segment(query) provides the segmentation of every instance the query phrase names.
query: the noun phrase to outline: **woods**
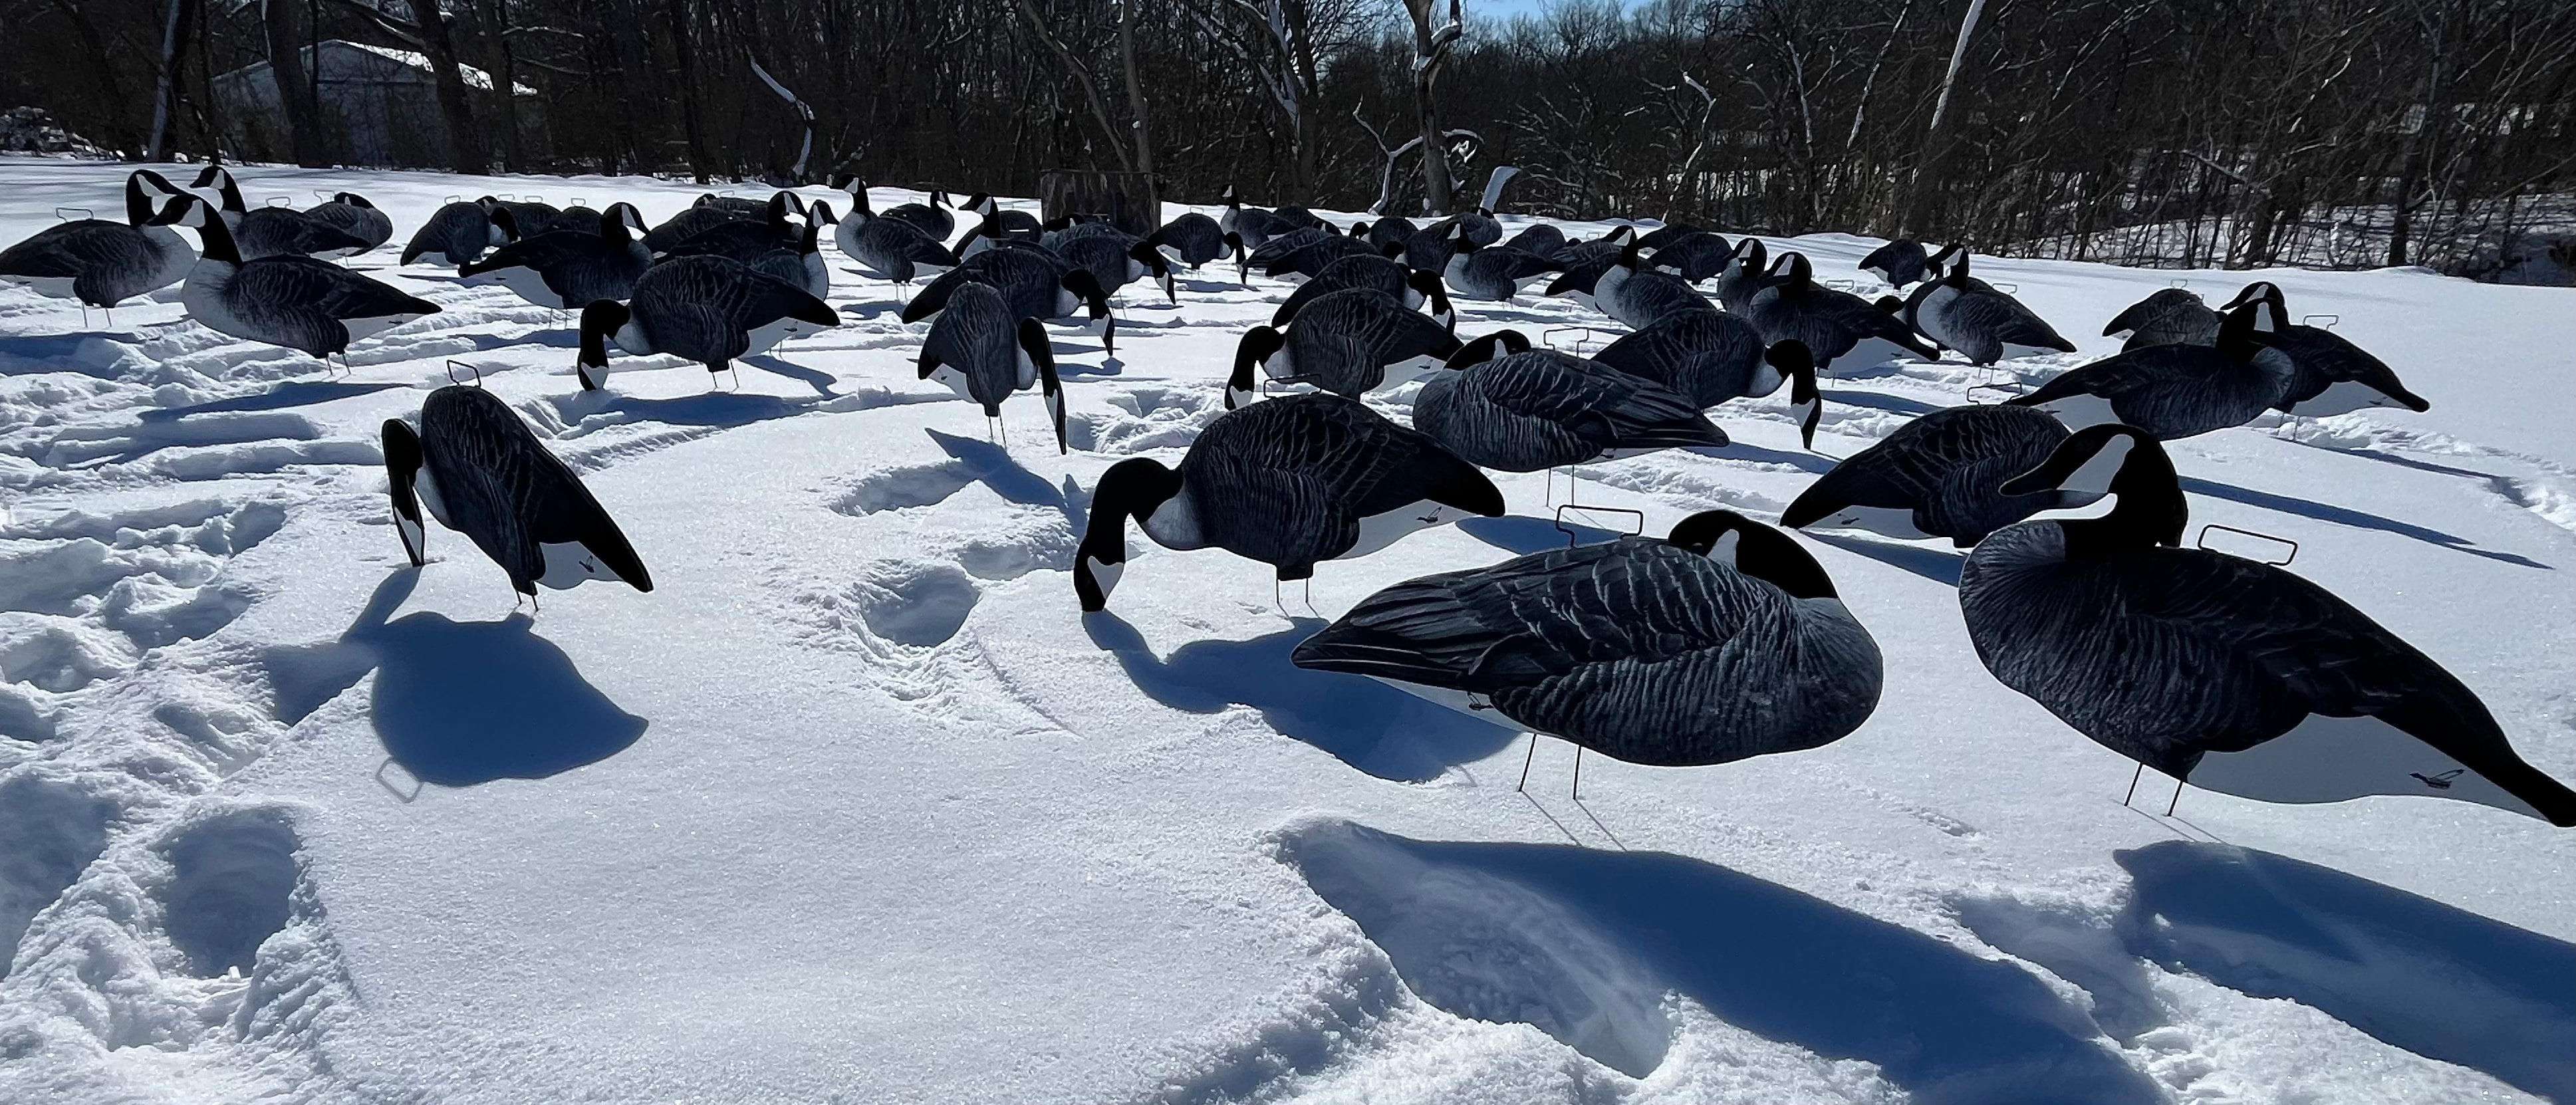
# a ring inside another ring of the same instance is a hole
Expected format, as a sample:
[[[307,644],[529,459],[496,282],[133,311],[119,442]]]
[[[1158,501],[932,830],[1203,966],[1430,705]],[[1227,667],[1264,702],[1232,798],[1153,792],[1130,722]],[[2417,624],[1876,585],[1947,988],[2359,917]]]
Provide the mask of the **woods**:
[[[855,0],[276,0],[198,5],[186,0],[17,0],[0,8],[0,36],[24,62],[0,74],[0,102],[41,106],[73,131],[129,157],[214,154],[327,165],[352,159],[334,133],[331,86],[306,67],[298,46],[338,39],[406,52],[435,89],[434,107],[407,125],[440,131],[459,171],[657,173],[708,181],[821,180],[831,173],[1025,196],[1050,167],[1150,172],[1165,199],[1211,202],[1228,183],[1259,200],[1407,212],[1471,202],[1487,169],[1509,163],[1525,171],[1504,202],[1527,213],[1675,218],[1732,230],[1788,234],[1819,230],[1967,239],[1982,251],[2168,265],[2426,265],[2468,271],[2518,233],[2576,224],[2576,6],[2555,0],[1650,0],[1573,0],[1509,19],[1449,0],[989,0],[965,5]],[[284,118],[261,123],[287,141],[249,150],[214,77],[270,61]]]

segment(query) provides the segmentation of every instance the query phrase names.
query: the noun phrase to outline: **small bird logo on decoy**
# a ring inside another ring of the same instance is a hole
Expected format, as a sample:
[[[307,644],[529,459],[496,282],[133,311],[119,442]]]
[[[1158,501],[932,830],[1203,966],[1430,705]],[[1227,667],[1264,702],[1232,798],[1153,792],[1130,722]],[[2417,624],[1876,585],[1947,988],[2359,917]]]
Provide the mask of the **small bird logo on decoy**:
[[[2430,788],[2439,790],[2448,789],[2453,785],[2453,780],[2462,774],[2465,769],[2454,769],[2430,777],[2420,773],[2409,773],[2415,778],[2421,781]]]

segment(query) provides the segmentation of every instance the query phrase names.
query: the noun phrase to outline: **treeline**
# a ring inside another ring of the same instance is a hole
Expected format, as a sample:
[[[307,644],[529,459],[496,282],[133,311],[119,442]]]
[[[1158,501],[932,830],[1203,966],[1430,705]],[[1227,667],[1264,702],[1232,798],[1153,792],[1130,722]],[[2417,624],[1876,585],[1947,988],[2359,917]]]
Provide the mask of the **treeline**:
[[[1506,207],[1565,216],[1659,216],[1770,234],[1828,230],[1964,239],[1990,251],[2188,265],[2421,263],[2460,269],[2524,229],[2576,224],[2576,4],[2555,0],[1572,0],[1537,15],[1498,21],[1442,0],[14,0],[0,7],[1,102],[38,104],[88,139],[135,157],[205,155],[231,135],[213,76],[271,58],[284,100],[281,159],[331,163],[328,100],[293,47],[338,38],[419,53],[435,77],[437,109],[415,125],[443,128],[458,169],[817,181],[844,170],[878,181],[1032,195],[1041,171],[1062,167],[1148,173],[1165,198],[1210,201],[1229,183],[1259,201],[1416,211],[1458,183],[1468,204],[1492,165],[1521,166]]]

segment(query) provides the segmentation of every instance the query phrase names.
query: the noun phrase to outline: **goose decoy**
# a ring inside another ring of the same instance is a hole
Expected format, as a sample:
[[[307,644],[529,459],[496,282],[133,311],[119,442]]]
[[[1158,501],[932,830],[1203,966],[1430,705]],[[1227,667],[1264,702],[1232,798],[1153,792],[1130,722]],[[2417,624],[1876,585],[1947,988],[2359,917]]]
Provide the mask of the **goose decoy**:
[[[1464,299],[1507,302],[1520,292],[1523,285],[1563,270],[1563,264],[1504,246],[1481,247],[1463,236],[1463,228],[1453,227],[1446,233],[1451,252],[1440,271],[1452,294]]]
[[[2209,308],[2198,294],[2183,288],[2165,288],[2157,291],[2121,312],[2104,327],[2103,337],[2124,337],[2124,351],[2169,344],[2212,345],[2216,343],[2221,320],[2218,312]]]
[[[180,191],[151,169],[130,173],[125,188],[126,222],[90,218],[59,223],[0,251],[0,282],[25,287],[41,296],[76,299],[85,305],[107,308],[185,279],[198,258],[195,251],[170,226],[200,201]]]
[[[1504,512],[1504,497],[1487,477],[1419,432],[1397,425],[1356,400],[1319,391],[1252,404],[1219,416],[1194,440],[1175,469],[1143,456],[1123,461],[1106,471],[1094,489],[1085,532],[1075,557],[1074,583],[1083,611],[1101,611],[1127,564],[1126,521],[1132,517],[1154,542],[1175,551],[1214,547],[1275,566],[1278,581],[1309,579],[1320,561],[1356,557],[1382,549],[1407,534],[1472,516],[1498,517]]]
[[[1943,347],[1959,351],[1972,365],[1990,365],[2001,358],[2029,356],[2044,352],[2074,352],[2076,347],[2013,297],[1971,276],[1969,254],[1960,249],[1942,272],[1915,290],[1904,304],[1903,321]]]
[[[1884,665],[1876,642],[1844,605],[1818,562],[1786,534],[1727,511],[1708,511],[1685,518],[1663,539],[1636,536],[1527,555],[1484,568],[1421,577],[1380,590],[1292,651],[1298,667],[1369,676],[1463,712],[1493,710],[1535,734],[1548,733],[1622,762],[1665,767],[1705,766],[1823,746],[1850,734],[1872,715],[1881,693]]]
[[[2429,402],[2407,390],[2386,363],[2328,330],[2289,322],[2281,291],[2275,284],[2259,281],[2249,285],[2228,305],[2232,308],[2259,300],[2266,302],[2280,325],[2276,331],[2255,333],[2255,341],[2289,356],[2295,373],[2274,407],[2281,412],[2319,418],[2363,409],[2397,407],[2422,412],[2429,409]]]
[[[1526,227],[1503,244],[1530,254],[1551,260],[1559,260],[1559,254],[1569,243],[1563,232],[1551,223],[1535,223]]]
[[[389,419],[382,425],[382,443],[397,531],[413,567],[426,564],[424,508],[445,527],[463,533],[507,574],[516,593],[533,597],[538,586],[561,590],[592,579],[624,582],[645,593],[654,590],[649,574],[625,536],[576,475],[540,442],[514,410],[478,385],[450,385],[431,392],[420,413],[418,431],[401,419]]]
[[[1140,238],[1103,223],[1081,223],[1047,235],[1041,243],[1073,267],[1089,272],[1105,293],[1115,293],[1136,280],[1151,277],[1165,294],[1168,302],[1178,301],[1170,265],[1161,252]]]
[[[2120,353],[2061,374],[2030,393],[2007,401],[2013,405],[2037,407],[2052,413],[2073,430],[2111,422],[2136,427],[2161,440],[2174,440],[2244,424],[2274,407],[2296,379],[2298,368],[2287,353],[2259,342],[2258,336],[2279,331],[2283,323],[2278,306],[2259,298],[2231,309],[2224,317],[2216,345],[2158,345]]]
[[[1371,288],[1351,288],[1324,295],[1305,305],[1285,331],[1268,325],[1253,327],[1241,338],[1224,399],[1227,410],[1249,402],[1255,391],[1254,369],[1256,365],[1272,379],[1285,383],[1304,383],[1334,394],[1356,397],[1378,387],[1407,381],[1440,364],[1462,347],[1451,330],[1385,293]]]
[[[1327,234],[1268,262],[1264,273],[1279,280],[1292,276],[1309,280],[1334,262],[1351,257],[1384,256],[1381,252],[1373,248],[1362,238],[1333,234]]]
[[[1769,282],[1766,274],[1767,248],[1760,240],[1749,236],[1738,239],[1731,256],[1715,278],[1713,289],[1718,300],[1726,311],[1741,315],[1749,312],[1754,298]]]
[[[1620,259],[1601,272],[1591,291],[1594,308],[1633,329],[1643,328],[1670,314],[1688,311],[1714,312],[1719,309],[1681,276],[1645,266],[1639,256],[1639,250],[1633,244],[1623,250]]]
[[[932,241],[943,243],[954,233],[956,221],[948,196],[944,191],[935,189],[930,192],[926,203],[903,203],[887,209],[878,217],[893,219],[909,224]],[[849,187],[863,193],[866,186],[862,182],[851,181]]]
[[[1897,238],[1889,241],[1863,258],[1857,267],[1860,271],[1873,274],[1893,288],[1902,289],[1911,284],[1927,279],[1927,252],[1921,243],[1912,239]]]
[[[564,230],[571,230],[596,234],[600,232],[606,213],[585,205],[576,204],[562,209],[546,224],[542,232],[548,233]]]
[[[1722,271],[1733,255],[1733,246],[1721,236],[1707,231],[1695,231],[1666,240],[1663,245],[1649,249],[1640,243],[1652,268],[1673,274],[1693,285],[1710,279]]]
[[[1074,266],[1042,247],[1018,243],[977,254],[932,281],[904,307],[898,318],[905,323],[918,322],[940,312],[958,287],[971,282],[989,285],[1005,293],[1015,316],[1048,320],[1067,318],[1086,310],[1089,321],[1100,327],[1105,352],[1114,353],[1114,322],[1105,291],[1090,271]]]
[[[755,271],[798,287],[819,299],[827,297],[830,290],[830,270],[820,254],[820,227],[834,222],[828,202],[816,201],[800,232],[789,242],[753,257],[745,263]]]
[[[842,253],[858,264],[865,275],[875,279],[908,284],[920,273],[943,273],[960,265],[960,257],[911,222],[872,214],[865,184],[854,180],[848,185],[853,207],[835,226],[835,241]]]
[[[1258,249],[1272,237],[1312,224],[1292,224],[1275,216],[1270,211],[1255,207],[1245,207],[1240,204],[1236,188],[1229,183],[1222,195],[1224,208],[1217,218],[1221,228],[1238,236],[1247,249]]]
[[[1624,457],[1675,447],[1725,446],[1730,440],[1690,399],[1656,383],[1553,349],[1530,349],[1516,332],[1502,330],[1460,350],[1441,371],[1431,374],[1413,401],[1412,424],[1457,455],[1481,467],[1510,472],[1526,472]],[[1514,352],[1497,340],[1511,334],[1522,350]]]
[[[1587,308],[1598,308],[1594,296],[1599,278],[1626,253],[1626,240],[1631,228],[1620,225],[1597,239],[1569,243],[1558,255],[1557,259],[1563,272],[1542,291],[1548,296],[1568,296]]]
[[[666,253],[694,236],[729,222],[766,217],[768,202],[705,194],[693,204],[651,228],[644,237],[645,244],[657,255]]]
[[[769,201],[758,216],[727,220],[708,227],[661,251],[666,256],[712,255],[729,257],[747,264],[754,258],[783,247],[794,248],[803,228],[790,217],[794,214],[786,201],[790,193],[780,192]]]
[[[435,265],[454,268],[479,260],[488,250],[505,244],[512,239],[493,217],[492,210],[479,202],[458,201],[445,204],[412,236],[399,259],[399,264],[408,265],[424,259]]]
[[[339,192],[332,199],[305,211],[307,216],[340,230],[366,243],[366,250],[377,248],[389,241],[394,230],[389,217],[362,196],[348,192]]]
[[[1806,447],[1813,449],[1813,437],[1821,417],[1821,395],[1812,358],[1802,344],[1790,339],[1765,346],[1758,331],[1739,317],[1713,310],[1676,312],[1615,341],[1593,356],[1596,363],[1654,382],[1680,394],[1703,410],[1735,398],[1755,398],[1772,394],[1785,382],[1791,384],[1790,415]]]
[[[1145,241],[1194,270],[1226,256],[1243,257],[1244,249],[1240,236],[1224,230],[1213,217],[1197,212],[1185,212],[1156,230]]]
[[[1338,234],[1323,228],[1307,226],[1288,230],[1276,230],[1258,246],[1249,248],[1245,259],[1247,266],[1260,268],[1267,272],[1271,266],[1300,249],[1318,242],[1339,238]]]
[[[1701,232],[1701,228],[1684,221],[1672,221],[1660,224],[1655,229],[1636,236],[1641,248],[1648,250],[1661,249],[1666,243],[1683,236]],[[1619,229],[1633,231],[1633,226],[1623,224]]]
[[[652,253],[637,236],[645,230],[640,212],[630,204],[614,203],[595,231],[550,230],[499,247],[480,260],[459,267],[459,275],[468,286],[502,285],[533,305],[562,310],[580,309],[597,300],[623,301],[633,296],[636,283],[653,264]]]
[[[766,212],[770,201],[738,196],[721,196],[714,193],[704,193],[693,204],[694,208],[712,209],[739,218],[758,218]]]
[[[2480,803],[2576,827],[2576,792],[2522,761],[2477,695],[2430,658],[2333,593],[2281,568],[2212,551],[2178,547],[2189,515],[2172,463],[2154,436],[2132,426],[2102,425],[2077,431],[2037,468],[2003,484],[2006,495],[2064,491],[2116,497],[2116,507],[2098,519],[2028,521],[1993,533],[1966,558],[1958,586],[1971,643],[1990,672],[2096,742],[2185,783],[2260,801],[2318,804],[2372,795],[2425,795]]]
[[[606,346],[611,342],[632,355],[667,353],[705,364],[711,375],[729,369],[733,360],[766,350],[791,337],[839,325],[839,316],[821,299],[793,285],[759,273],[740,262],[720,256],[676,257],[654,265],[636,282],[629,303],[600,300],[587,305],[582,314],[577,373],[584,391],[603,387],[610,373]]]
[[[506,213],[518,236],[542,232],[552,226],[562,213],[558,208],[537,200],[506,200],[487,195],[480,202],[497,213]]]
[[[233,176],[223,166],[210,164],[200,171],[193,188],[212,189],[220,196],[220,216],[245,261],[281,255],[299,255],[327,259],[344,257],[371,248],[364,239],[291,208],[266,206],[248,210]]]
[[[198,230],[204,245],[183,286],[182,301],[189,317],[218,332],[247,340],[299,350],[319,358],[344,351],[352,342],[439,311],[439,306],[349,269],[294,252],[244,260],[219,212],[192,196],[179,223]]]
[[[992,197],[983,193],[976,193],[958,210],[976,213],[990,228],[990,233],[996,237],[1018,237],[1034,241],[1043,230],[1038,217],[1024,210],[1002,209]]]
[[[1392,258],[1376,256],[1352,256],[1337,260],[1297,288],[1282,302],[1271,321],[1272,326],[1287,326],[1307,304],[1327,294],[1357,288],[1369,288],[1400,299],[1408,309],[1419,310],[1428,306],[1430,317],[1444,328],[1454,329],[1455,315],[1439,275],[1410,269]]]
[[[1384,254],[1392,246],[1400,247],[1411,239],[1418,229],[1410,220],[1398,215],[1386,215],[1367,224],[1366,237],[1372,247]]]
[[[1937,352],[1924,345],[1904,322],[1867,300],[1815,283],[1809,260],[1799,252],[1783,253],[1744,311],[1769,343],[1795,339],[1807,347],[1821,372],[1840,358],[1872,366],[1902,357],[1937,360]]]
[[[981,406],[988,419],[999,419],[1001,402],[1015,392],[1039,386],[1062,454],[1066,449],[1066,418],[1061,385],[1052,357],[1050,340],[1040,320],[1014,315],[1007,297],[987,284],[969,283],[958,289],[934,321],[924,341],[918,364],[919,378],[942,382]]]
[[[2001,490],[2004,483],[2041,465],[2070,435],[2063,425],[2043,411],[2001,404],[1961,406],[1934,411],[1908,422],[1882,440],[1844,460],[1800,494],[1783,513],[1780,524],[1789,528],[1853,528],[1905,540],[1946,536],[1959,548],[1970,548],[1995,531],[2045,510],[2084,507],[2101,496],[2071,488],[2010,496]]]
[[[834,221],[829,204],[817,201],[802,223],[790,221],[786,204],[774,203],[759,219],[735,220],[712,227],[670,249],[668,257],[713,255],[729,257],[762,274],[778,279],[820,298],[829,294],[829,270],[819,254],[820,226]]]

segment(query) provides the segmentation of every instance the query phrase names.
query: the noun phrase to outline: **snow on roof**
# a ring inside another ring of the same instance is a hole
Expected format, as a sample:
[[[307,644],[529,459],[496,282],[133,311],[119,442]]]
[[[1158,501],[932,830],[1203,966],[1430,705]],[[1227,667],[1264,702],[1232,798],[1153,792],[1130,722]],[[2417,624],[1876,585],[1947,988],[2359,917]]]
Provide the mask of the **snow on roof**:
[[[385,58],[424,72],[431,72],[431,65],[425,54],[344,40],[329,40],[321,45],[349,47]],[[488,72],[460,64],[457,67],[463,83],[472,88],[486,90],[493,88],[493,82]],[[538,91],[526,85],[513,82],[514,95],[529,96],[538,95]]]

